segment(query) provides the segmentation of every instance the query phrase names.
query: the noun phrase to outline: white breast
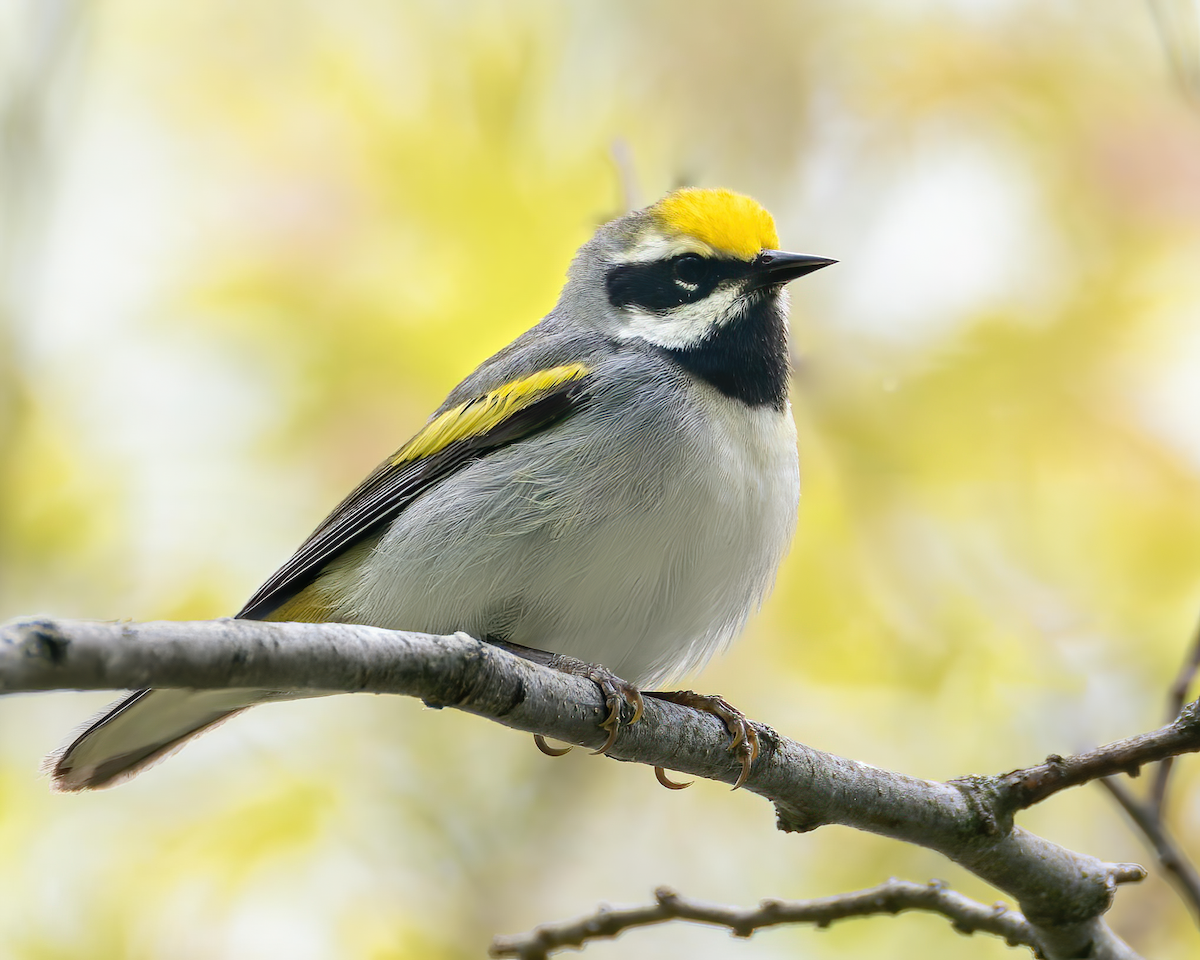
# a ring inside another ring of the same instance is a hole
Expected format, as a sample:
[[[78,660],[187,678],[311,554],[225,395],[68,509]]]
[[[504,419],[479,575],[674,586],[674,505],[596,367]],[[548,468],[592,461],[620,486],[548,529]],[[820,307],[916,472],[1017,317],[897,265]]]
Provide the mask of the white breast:
[[[338,618],[406,629],[490,636],[603,664],[625,679],[647,686],[697,668],[734,637],[768,591],[794,532],[799,483],[794,424],[789,413],[727,400],[705,384],[695,384],[685,425],[660,412],[643,424],[614,424],[613,412],[601,405],[548,431],[475,462],[417,499],[393,524],[352,582],[340,586],[346,597]]]
[[[737,636],[749,615],[759,607],[772,587],[779,564],[788,551],[795,529],[799,492],[799,479],[796,434],[790,406],[782,413],[769,407],[752,407],[727,401],[711,407],[712,438],[719,453],[704,511],[708,523],[692,534],[705,559],[695,565],[693,585],[684,588],[680,603],[683,608],[706,610],[711,617],[708,630],[694,621],[692,642],[672,651],[666,649],[655,671],[672,677],[699,668]]]

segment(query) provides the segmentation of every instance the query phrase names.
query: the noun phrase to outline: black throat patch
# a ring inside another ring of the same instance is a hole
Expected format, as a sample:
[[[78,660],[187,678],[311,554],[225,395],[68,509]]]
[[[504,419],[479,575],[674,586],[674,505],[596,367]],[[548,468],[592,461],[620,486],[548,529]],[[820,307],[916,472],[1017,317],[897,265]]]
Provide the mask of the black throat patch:
[[[742,312],[736,320],[710,332],[701,342],[684,349],[660,348],[664,354],[730,397],[752,406],[769,405],[781,411],[786,408],[789,370],[786,323],[782,311],[778,286],[769,286],[745,293]],[[752,275],[753,265],[742,261],[685,254],[665,260],[617,265],[605,277],[609,301],[616,309],[634,307],[652,314],[668,315],[675,308],[707,299],[721,283],[744,281]]]
[[[709,383],[725,395],[752,406],[770,406],[779,411],[786,409],[788,391],[789,363],[786,325],[777,293],[767,289],[750,295],[743,311],[736,320],[712,331],[697,344],[685,349],[664,349],[664,353],[687,370]]]

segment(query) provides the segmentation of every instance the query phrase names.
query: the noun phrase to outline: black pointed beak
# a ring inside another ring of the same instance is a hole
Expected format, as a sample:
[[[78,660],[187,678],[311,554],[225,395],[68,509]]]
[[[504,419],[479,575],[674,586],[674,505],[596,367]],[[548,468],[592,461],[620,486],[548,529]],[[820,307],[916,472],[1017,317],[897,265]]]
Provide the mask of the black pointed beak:
[[[765,286],[785,283],[838,262],[832,259],[815,256],[791,253],[775,250],[764,250],[750,263],[750,275],[756,286]]]

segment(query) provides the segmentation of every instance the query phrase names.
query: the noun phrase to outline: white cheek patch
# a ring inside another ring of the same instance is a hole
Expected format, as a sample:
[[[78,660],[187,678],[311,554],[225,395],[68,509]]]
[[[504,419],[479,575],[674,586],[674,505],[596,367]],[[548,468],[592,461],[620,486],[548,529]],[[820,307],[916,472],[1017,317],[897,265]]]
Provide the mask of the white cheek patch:
[[[696,303],[684,304],[663,313],[646,311],[633,306],[622,308],[623,321],[616,334],[621,339],[639,339],[667,349],[685,349],[695,346],[714,329],[725,325],[737,319],[747,307],[747,299],[736,284],[722,284],[706,298]]]

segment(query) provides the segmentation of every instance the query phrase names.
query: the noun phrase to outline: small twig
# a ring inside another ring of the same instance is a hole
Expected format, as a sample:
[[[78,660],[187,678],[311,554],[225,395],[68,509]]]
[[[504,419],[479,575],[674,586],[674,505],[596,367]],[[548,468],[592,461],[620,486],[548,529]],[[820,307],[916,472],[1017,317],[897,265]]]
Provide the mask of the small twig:
[[[1187,699],[1188,693],[1200,667],[1200,625],[1197,626],[1188,654],[1168,692],[1168,705],[1166,717],[1169,722],[1179,715]],[[1164,813],[1168,784],[1174,758],[1168,757],[1163,760],[1157,768],[1150,796],[1154,815],[1161,821]]]
[[[495,937],[489,951],[490,957],[543,960],[554,952],[570,947],[583,947],[589,940],[614,938],[626,930],[678,920],[685,920],[728,928],[733,936],[748,938],[758,930],[777,925],[810,923],[823,928],[840,919],[886,914],[895,915],[906,910],[921,910],[945,915],[956,931],[968,935],[979,931],[1003,938],[1008,945],[1029,947],[1037,954],[1038,946],[1033,928],[1021,914],[999,903],[989,907],[948,889],[942,881],[934,880],[926,884],[893,879],[875,887],[836,896],[800,901],[763,900],[757,908],[742,908],[690,899],[664,886],[655,890],[655,904],[614,910],[603,905],[594,914],[570,921],[540,925],[529,933]]]
[[[1186,102],[1194,106],[1200,103],[1200,25],[1194,4],[1169,0],[1149,0],[1151,15],[1164,48],[1172,75]]]
[[[1157,730],[1120,740],[1071,757],[1052,755],[1041,764],[1008,773],[996,778],[994,784],[1003,798],[1001,809],[1020,810],[1041,802],[1062,790],[1120,773],[1136,776],[1144,765],[1182,754],[1200,751],[1200,700],[1185,705],[1175,719]]]
[[[1139,802],[1126,785],[1114,778],[1103,778],[1099,782],[1115,799],[1138,828],[1150,842],[1165,873],[1189,908],[1198,922],[1200,922],[1200,875],[1179,848],[1150,804]]]
[[[1174,756],[1167,756],[1158,764],[1152,784],[1146,799],[1142,801],[1123,783],[1113,778],[1103,778],[1098,781],[1119,804],[1148,842],[1165,874],[1196,919],[1200,923],[1200,874],[1170,835],[1165,824],[1165,803]],[[1200,668],[1200,627],[1198,627],[1182,664],[1168,692],[1167,719],[1183,717],[1185,700]]]

